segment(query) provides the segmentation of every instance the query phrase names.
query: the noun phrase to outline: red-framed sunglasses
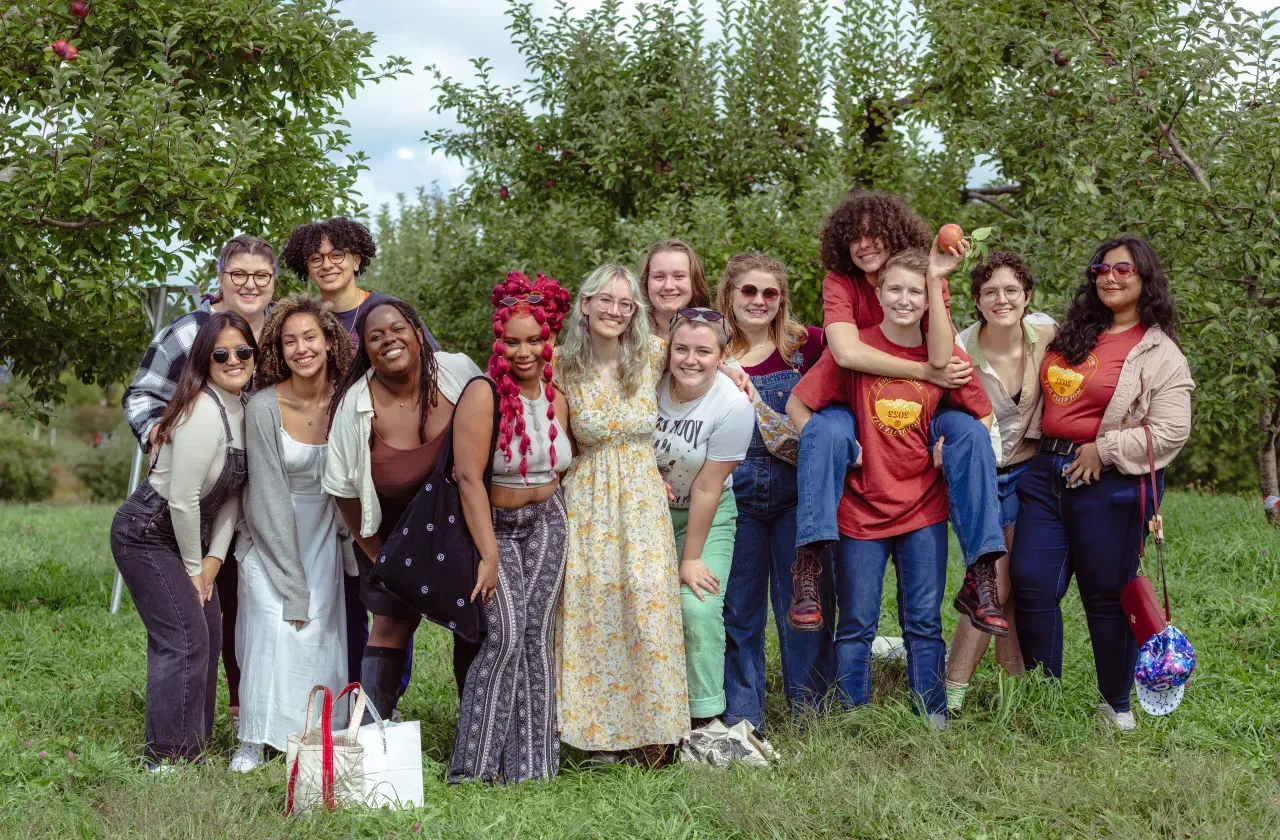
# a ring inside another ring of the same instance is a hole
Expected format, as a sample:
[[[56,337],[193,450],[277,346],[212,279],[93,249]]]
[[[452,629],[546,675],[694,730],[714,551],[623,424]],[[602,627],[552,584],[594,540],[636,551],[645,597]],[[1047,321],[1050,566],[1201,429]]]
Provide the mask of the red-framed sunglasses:
[[[1135,274],[1135,268],[1130,262],[1119,262],[1113,265],[1102,263],[1091,264],[1088,269],[1088,276],[1091,281],[1096,283],[1101,278],[1109,274],[1120,280],[1126,280]]]

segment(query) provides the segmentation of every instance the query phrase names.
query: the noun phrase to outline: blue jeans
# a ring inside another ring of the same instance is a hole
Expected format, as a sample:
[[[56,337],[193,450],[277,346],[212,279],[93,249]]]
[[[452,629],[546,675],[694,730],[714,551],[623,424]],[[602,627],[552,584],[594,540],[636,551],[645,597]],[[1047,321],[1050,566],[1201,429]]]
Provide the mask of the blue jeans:
[[[823,587],[823,614],[827,625],[822,632],[798,632],[790,628],[784,619],[792,597],[791,565],[795,557],[796,500],[796,469],[765,452],[752,454],[734,470],[734,491],[739,511],[730,585],[726,591],[724,618],[726,643],[724,687],[727,703],[723,719],[729,726],[745,718],[759,731],[764,730],[766,689],[765,654],[765,624],[770,602],[778,635],[784,693],[794,714],[817,706],[830,686],[833,667],[831,640],[833,609],[830,587]],[[831,580],[830,552],[822,553],[824,579]]]
[[[835,558],[835,588],[839,614],[835,634],[835,653],[840,701],[847,708],[869,704],[872,686],[871,648],[879,623],[884,576],[888,558],[892,554],[896,569],[898,616],[907,652],[908,681],[918,712],[932,714],[945,712],[945,646],[942,635],[941,607],[946,580],[947,526],[943,522],[901,535],[877,540],[861,540],[842,536]]]
[[[1030,467],[1030,461],[1025,461],[997,473],[997,486],[999,499],[1001,507],[1001,525],[1006,528],[1015,527],[1019,508],[1017,492],[1018,481]]]
[[[1037,454],[1018,483],[1019,511],[1009,571],[1017,610],[1018,636],[1026,668],[1040,667],[1051,677],[1062,678],[1063,626],[1060,604],[1074,575],[1087,619],[1100,696],[1116,711],[1129,711],[1138,648],[1119,600],[1123,587],[1136,575],[1144,529],[1139,509],[1139,481],[1150,479],[1105,470],[1097,482],[1068,490],[1061,472],[1075,457]],[[1162,494],[1163,471],[1157,472],[1158,486]]]
[[[988,430],[980,421],[963,411],[941,407],[932,418],[928,444],[931,449],[940,437],[944,438],[942,471],[947,484],[950,518],[967,566],[986,556],[993,559],[1006,553],[996,478],[996,464]],[[837,525],[837,510],[845,485],[845,476],[859,455],[856,420],[847,405],[831,405],[813,414],[802,430],[797,468],[800,493],[797,521],[796,547],[841,539]]]

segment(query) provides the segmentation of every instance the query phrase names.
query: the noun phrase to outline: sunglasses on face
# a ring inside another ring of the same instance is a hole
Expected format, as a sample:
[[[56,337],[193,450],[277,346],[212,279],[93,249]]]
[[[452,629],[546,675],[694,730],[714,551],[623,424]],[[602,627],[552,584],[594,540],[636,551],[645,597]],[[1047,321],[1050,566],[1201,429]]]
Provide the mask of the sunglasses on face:
[[[674,325],[677,319],[682,318],[689,321],[694,321],[712,324],[716,323],[722,320],[724,316],[719,312],[714,310],[702,308],[681,308],[670,318],[669,325]]]
[[[512,307],[522,302],[532,304],[540,304],[544,299],[543,295],[536,293],[530,293],[522,296],[508,296],[501,299],[500,304],[505,307]]]
[[[227,364],[231,356],[231,351],[224,347],[217,347],[212,352],[211,357],[214,362],[220,365]],[[248,361],[253,357],[254,353],[253,349],[247,344],[243,344],[236,347],[234,352],[237,359],[241,361]]]
[[[758,295],[762,296],[765,302],[772,303],[780,298],[781,292],[778,288],[770,287],[762,289],[753,284],[745,284],[737,288],[739,292],[746,300],[753,300]]]
[[[323,265],[326,258],[335,266],[340,266],[346,258],[347,251],[339,249],[334,249],[326,254],[317,252],[308,257],[307,264],[312,268],[319,268]]]
[[[1132,276],[1135,272],[1133,265],[1127,262],[1119,262],[1113,265],[1109,265],[1105,263],[1098,263],[1090,265],[1088,269],[1088,276],[1094,283],[1109,274],[1120,280],[1125,280]]]

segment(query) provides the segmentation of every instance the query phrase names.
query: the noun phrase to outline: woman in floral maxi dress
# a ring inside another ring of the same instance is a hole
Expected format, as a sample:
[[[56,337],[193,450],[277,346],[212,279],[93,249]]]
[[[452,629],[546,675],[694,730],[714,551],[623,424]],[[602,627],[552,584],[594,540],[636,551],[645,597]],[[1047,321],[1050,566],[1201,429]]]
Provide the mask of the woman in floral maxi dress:
[[[560,380],[568,398],[571,430],[580,450],[563,482],[568,515],[567,568],[558,626],[559,702],[562,741],[592,753],[598,763],[615,763],[623,751],[649,747],[644,757],[653,759],[655,746],[676,744],[688,732],[689,716],[678,574],[673,533],[664,484],[652,453],[652,436],[656,421],[656,385],[666,360],[663,342],[651,337],[635,274],[620,265],[605,265],[593,272],[582,285],[557,355]]]

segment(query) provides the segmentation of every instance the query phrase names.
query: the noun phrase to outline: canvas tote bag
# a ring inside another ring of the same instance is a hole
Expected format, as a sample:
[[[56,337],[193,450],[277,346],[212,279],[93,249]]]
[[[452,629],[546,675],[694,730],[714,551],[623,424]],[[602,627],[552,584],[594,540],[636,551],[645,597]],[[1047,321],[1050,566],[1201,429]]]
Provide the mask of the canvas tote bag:
[[[362,803],[364,799],[364,749],[357,741],[358,728],[364,714],[365,696],[360,691],[353,710],[352,727],[335,735],[332,729],[334,698],[328,686],[317,685],[309,693],[305,729],[288,737],[285,766],[287,775],[286,814],[302,813],[319,806],[332,809],[340,805]],[[359,683],[351,683],[339,692],[338,699],[359,688]],[[322,697],[319,725],[315,725],[316,698],[319,693]]]

